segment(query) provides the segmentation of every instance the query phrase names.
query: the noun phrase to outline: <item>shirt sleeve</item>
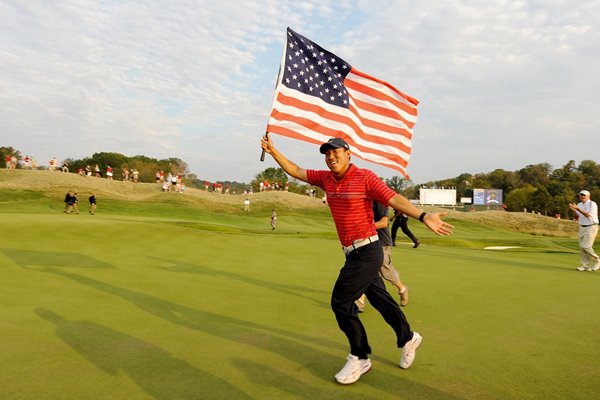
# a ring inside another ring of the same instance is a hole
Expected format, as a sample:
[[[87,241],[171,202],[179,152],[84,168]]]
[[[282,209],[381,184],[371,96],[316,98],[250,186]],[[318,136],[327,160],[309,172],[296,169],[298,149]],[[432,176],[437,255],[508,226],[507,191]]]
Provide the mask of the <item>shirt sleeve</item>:
[[[385,206],[389,206],[389,202],[397,193],[390,188],[370,170],[367,170],[366,183],[367,181],[367,188],[372,198]]]
[[[327,171],[311,170],[306,170],[308,183],[312,185],[320,187],[322,189],[324,189],[324,180],[327,173]]]

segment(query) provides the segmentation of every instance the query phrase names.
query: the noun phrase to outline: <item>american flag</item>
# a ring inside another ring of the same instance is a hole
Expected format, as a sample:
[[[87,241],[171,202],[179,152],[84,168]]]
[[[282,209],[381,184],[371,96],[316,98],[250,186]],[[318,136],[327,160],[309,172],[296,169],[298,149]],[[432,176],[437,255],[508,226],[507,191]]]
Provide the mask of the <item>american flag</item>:
[[[386,166],[398,171],[408,178],[406,170],[411,152],[412,129],[416,122],[418,100],[403,93],[389,84],[359,71],[339,57],[299,34],[288,28],[285,50],[275,91],[274,102],[267,128],[269,132],[317,144],[323,143],[332,137],[341,137],[349,143],[353,154],[365,160]]]

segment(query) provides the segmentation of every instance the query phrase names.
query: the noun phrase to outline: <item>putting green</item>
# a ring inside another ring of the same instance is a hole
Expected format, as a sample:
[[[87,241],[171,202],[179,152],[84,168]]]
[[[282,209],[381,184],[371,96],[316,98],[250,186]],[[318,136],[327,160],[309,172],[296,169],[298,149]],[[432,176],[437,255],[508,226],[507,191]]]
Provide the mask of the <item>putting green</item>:
[[[0,203],[3,232],[0,247],[0,322],[0,394],[3,399],[417,399],[588,399],[600,394],[598,292],[599,274],[574,272],[579,260],[575,240],[514,233],[456,220],[456,234],[449,238],[435,238],[415,221],[410,226],[424,244],[417,249],[399,245],[393,252],[393,261],[411,292],[410,304],[404,309],[413,328],[425,338],[411,370],[398,369],[399,354],[392,331],[369,305],[362,316],[373,350],[373,370],[352,386],[337,385],[332,377],[344,364],[348,347],[329,308],[329,293],[343,260],[329,215],[322,210],[278,211],[278,230],[270,231],[268,206],[248,214],[228,214],[170,204],[131,203],[114,200],[99,204],[98,215],[67,215],[41,197],[28,201]],[[496,252],[482,250],[489,245],[523,247]]]

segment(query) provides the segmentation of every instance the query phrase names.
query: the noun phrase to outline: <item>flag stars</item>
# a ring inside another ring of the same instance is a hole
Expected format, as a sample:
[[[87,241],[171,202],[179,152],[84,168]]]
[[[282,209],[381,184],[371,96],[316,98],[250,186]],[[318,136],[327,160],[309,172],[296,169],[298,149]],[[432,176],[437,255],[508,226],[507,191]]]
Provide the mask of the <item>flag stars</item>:
[[[348,102],[347,93],[345,93],[343,80],[351,67],[346,65],[343,60],[314,44],[307,39],[301,39],[289,31],[289,35],[283,67],[283,79],[282,84],[292,89],[303,93],[308,96],[319,97],[323,102],[343,107],[347,107]]]

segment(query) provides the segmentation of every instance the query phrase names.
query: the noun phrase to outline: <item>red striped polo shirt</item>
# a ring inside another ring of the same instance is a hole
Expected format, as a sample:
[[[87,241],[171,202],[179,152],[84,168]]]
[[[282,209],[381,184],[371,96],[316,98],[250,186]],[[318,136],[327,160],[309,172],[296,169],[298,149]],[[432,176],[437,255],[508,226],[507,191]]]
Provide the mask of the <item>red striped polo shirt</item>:
[[[337,232],[342,246],[349,246],[356,240],[367,238],[376,234],[376,230],[372,208],[372,201],[376,200],[387,206],[389,201],[396,193],[390,188],[370,170],[357,168],[354,164],[350,164],[349,170],[341,180],[337,180],[331,171],[325,170],[307,170],[308,183],[321,188],[325,191]]]

